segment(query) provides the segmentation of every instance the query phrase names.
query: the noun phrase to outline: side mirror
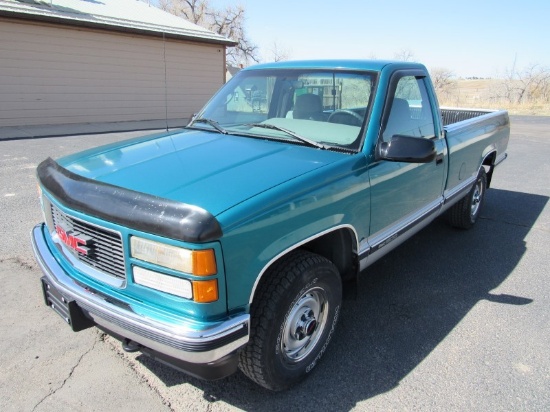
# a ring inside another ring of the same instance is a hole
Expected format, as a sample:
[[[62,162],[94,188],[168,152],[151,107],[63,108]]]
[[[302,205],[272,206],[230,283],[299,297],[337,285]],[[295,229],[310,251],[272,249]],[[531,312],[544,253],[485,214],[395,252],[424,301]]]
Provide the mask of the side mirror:
[[[390,142],[380,142],[376,148],[376,158],[378,159],[398,162],[417,163],[428,163],[434,160],[436,156],[435,144],[432,140],[428,139],[414,137],[401,135],[394,135]]]

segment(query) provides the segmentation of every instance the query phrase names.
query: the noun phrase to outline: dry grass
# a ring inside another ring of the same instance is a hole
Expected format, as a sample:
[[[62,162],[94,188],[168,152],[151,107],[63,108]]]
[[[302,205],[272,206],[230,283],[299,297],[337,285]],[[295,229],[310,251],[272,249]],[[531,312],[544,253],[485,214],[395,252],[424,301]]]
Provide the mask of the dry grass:
[[[470,108],[505,109],[511,114],[520,115],[533,115],[550,116],[550,102],[531,102],[518,104],[509,102],[504,99],[495,98],[502,86],[502,80],[496,79],[479,79],[473,80],[459,79],[445,92],[438,95],[439,102],[443,106]]]

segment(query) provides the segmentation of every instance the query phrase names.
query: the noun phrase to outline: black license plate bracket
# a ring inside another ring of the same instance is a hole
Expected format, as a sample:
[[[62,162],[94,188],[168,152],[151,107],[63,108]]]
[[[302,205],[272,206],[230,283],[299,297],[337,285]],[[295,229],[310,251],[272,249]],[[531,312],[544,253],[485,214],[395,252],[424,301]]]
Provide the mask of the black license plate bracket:
[[[74,300],[70,300],[52,285],[44,276],[41,281],[44,298],[46,305],[53,309],[71,328],[75,332],[87,329],[95,325],[93,321],[87,317],[85,315],[82,310]]]

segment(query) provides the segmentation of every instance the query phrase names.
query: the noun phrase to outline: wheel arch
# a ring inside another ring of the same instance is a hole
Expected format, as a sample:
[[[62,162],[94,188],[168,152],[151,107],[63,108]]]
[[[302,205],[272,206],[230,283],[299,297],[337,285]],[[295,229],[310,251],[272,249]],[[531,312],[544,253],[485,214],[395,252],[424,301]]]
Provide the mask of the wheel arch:
[[[491,187],[490,186],[493,173],[497,156],[497,152],[495,148],[488,153],[484,156],[481,167],[486,166],[487,184],[487,188]]]
[[[270,260],[261,270],[254,283],[249,299],[249,304],[252,304],[259,285],[264,278],[266,273],[273,264],[292,251],[300,248],[320,255],[331,261],[337,268],[343,281],[351,279],[357,276],[359,268],[358,249],[358,236],[353,226],[349,225],[341,225],[326,230],[311,236],[287,248]]]

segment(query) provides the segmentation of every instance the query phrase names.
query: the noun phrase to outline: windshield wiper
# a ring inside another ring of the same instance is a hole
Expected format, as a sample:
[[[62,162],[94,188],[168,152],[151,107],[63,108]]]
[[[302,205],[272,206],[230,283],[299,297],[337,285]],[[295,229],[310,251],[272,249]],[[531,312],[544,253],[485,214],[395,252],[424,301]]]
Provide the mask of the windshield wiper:
[[[252,123],[248,124],[245,124],[245,126],[255,127],[275,130],[283,132],[296,139],[297,140],[310,146],[325,150],[327,150],[328,146],[322,144],[302,136],[288,129],[278,126],[272,124],[260,123]]]
[[[190,125],[192,125],[195,123],[203,123],[207,124],[211,126],[217,131],[222,134],[229,134],[227,133],[229,132],[219,125],[219,123],[211,119],[205,118],[200,118],[193,120]]]

